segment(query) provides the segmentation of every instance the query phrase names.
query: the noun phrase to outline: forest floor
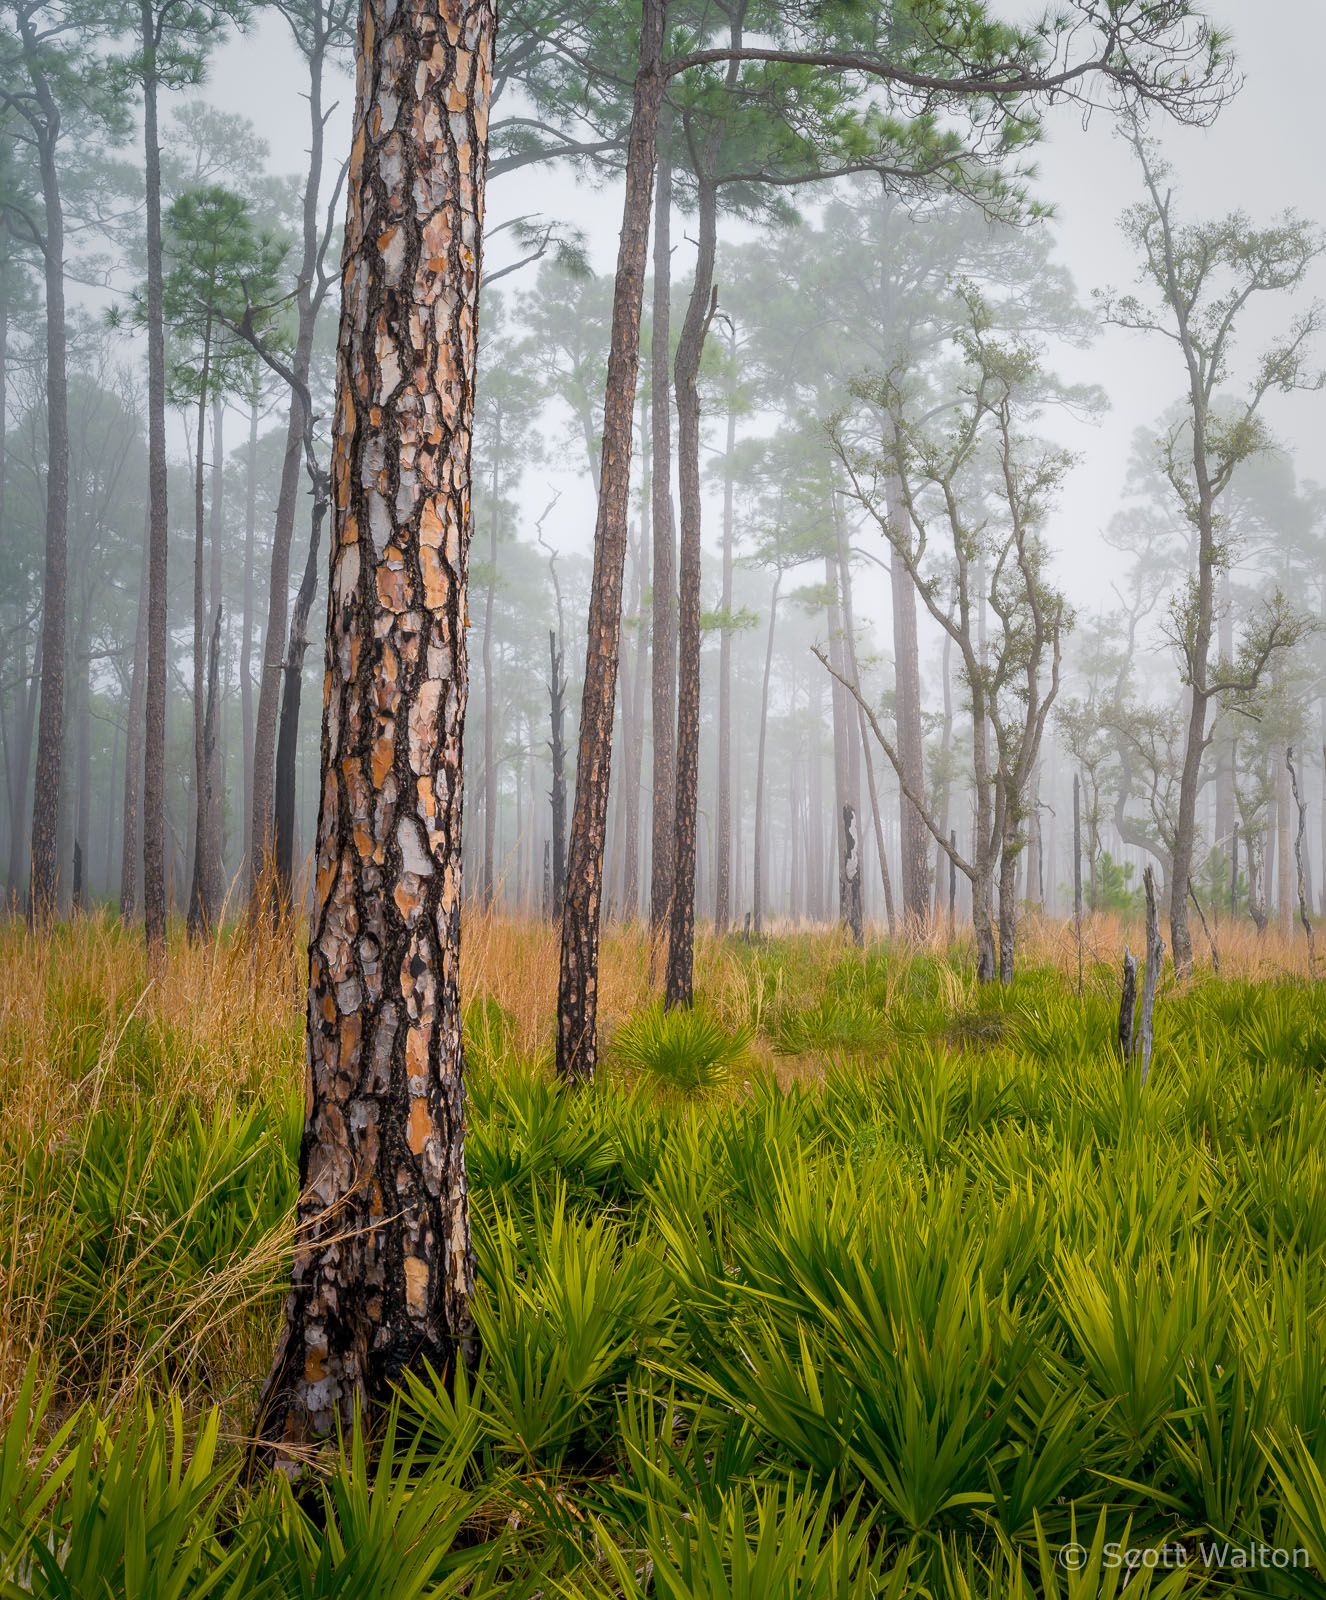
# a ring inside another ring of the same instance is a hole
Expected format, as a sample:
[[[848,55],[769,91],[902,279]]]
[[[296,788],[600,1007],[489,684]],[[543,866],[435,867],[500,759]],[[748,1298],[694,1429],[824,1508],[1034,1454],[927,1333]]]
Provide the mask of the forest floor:
[[[387,1438],[349,1441],[313,1500],[278,1482],[244,1483],[242,1443],[272,1351],[291,1250],[302,1093],[304,958],[297,931],[172,944],[164,972],[149,985],[139,936],[106,916],[78,919],[37,942],[16,922],[0,926],[0,1422],[0,1595],[453,1595],[879,1596],[1116,1595],[1126,1573],[1111,1548],[1140,1551],[1129,1596],[1193,1590],[1326,1596],[1326,985],[1309,974],[1303,943],[1220,928],[1221,973],[1160,979],[1151,1081],[1120,1065],[1114,1042],[1123,944],[1145,948],[1141,928],[1093,917],[1079,947],[1071,924],[1028,922],[1011,987],[978,988],[968,940],[850,944],[827,929],[697,941],[697,1013],[669,1020],[655,1006],[644,930],[606,930],[599,992],[607,1067],[593,1093],[563,1095],[549,1079],[558,934],[546,924],[473,914],[462,935],[481,1369],[453,1399],[414,1383]]]

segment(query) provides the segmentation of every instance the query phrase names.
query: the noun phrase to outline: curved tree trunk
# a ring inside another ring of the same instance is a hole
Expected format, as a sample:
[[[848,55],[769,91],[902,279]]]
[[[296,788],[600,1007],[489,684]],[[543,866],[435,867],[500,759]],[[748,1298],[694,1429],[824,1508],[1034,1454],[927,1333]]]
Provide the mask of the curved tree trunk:
[[[890,569],[896,685],[897,748],[909,789],[918,794],[925,792],[921,718],[919,653],[915,585],[899,552],[893,548]],[[911,932],[923,931],[928,924],[930,903],[929,866],[929,835],[920,813],[900,788],[900,825],[901,877],[904,929]],[[890,482],[888,497],[889,516],[900,523],[904,516],[896,484]]]
[[[628,151],[623,225],[620,238],[605,399],[602,460],[576,774],[576,785],[561,932],[556,1060],[558,1075],[569,1081],[591,1081],[596,1071],[598,956],[604,849],[620,631],[623,572],[626,552],[634,405],[656,139],[663,84],[664,0],[645,0]]]
[[[469,1307],[473,1273],[463,1139],[463,1055],[459,995],[462,733],[466,696],[465,594],[472,515],[469,494],[483,190],[496,15],[493,0],[440,8],[436,0],[367,0],[360,23],[360,62],[345,240],[333,466],[333,520],[314,918],[310,946],[306,1122],[301,1154],[300,1238],[279,1346],[255,1431],[277,1450],[326,1438],[388,1393],[405,1368],[446,1371],[477,1353]]]

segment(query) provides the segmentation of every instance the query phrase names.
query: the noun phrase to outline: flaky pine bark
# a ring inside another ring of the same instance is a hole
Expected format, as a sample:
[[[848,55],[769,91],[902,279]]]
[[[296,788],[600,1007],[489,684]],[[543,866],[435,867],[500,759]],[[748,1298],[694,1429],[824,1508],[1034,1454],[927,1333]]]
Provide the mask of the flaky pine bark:
[[[664,0],[644,0],[640,49],[627,160],[624,212],[619,248],[605,399],[601,471],[573,812],[561,933],[556,1061],[558,1075],[569,1081],[591,1081],[596,1071],[598,959],[604,851],[628,519],[634,405],[656,139],[663,84]],[[656,542],[663,532],[655,523]]]
[[[305,1131],[301,1151],[300,1231],[282,1338],[262,1401],[257,1433],[281,1455],[326,1436],[382,1397],[405,1368],[448,1370],[476,1353],[469,1304],[473,1273],[463,1141],[463,1053],[459,999],[462,728],[466,697],[465,598],[471,529],[470,470],[484,175],[496,16],[493,0],[367,0],[362,15],[339,340],[320,810],[310,960]]]
[[[714,307],[712,280],[716,253],[717,186],[701,177],[698,200],[698,249],[693,285],[678,344],[675,367],[678,426],[678,475],[680,522],[680,555],[678,573],[678,677],[673,879],[665,985],[665,1007],[692,1005],[700,711],[701,575],[700,407],[697,384],[700,361]]]
[[[675,533],[671,489],[671,377],[669,362],[672,172],[668,149],[671,135],[671,113],[661,111],[658,139],[658,189],[654,220],[651,352],[652,440],[651,518],[653,545],[653,578],[651,644],[652,777],[650,919],[651,939],[657,941],[669,920],[674,866],[675,744],[677,661],[677,618]]]

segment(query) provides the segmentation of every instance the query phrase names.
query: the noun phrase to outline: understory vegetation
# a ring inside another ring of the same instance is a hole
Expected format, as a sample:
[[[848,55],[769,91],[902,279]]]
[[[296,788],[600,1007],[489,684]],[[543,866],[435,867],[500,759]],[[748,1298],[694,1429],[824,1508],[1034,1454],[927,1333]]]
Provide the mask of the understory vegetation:
[[[1326,1595],[1326,1027],[1323,994],[1294,948],[1240,934],[1222,944],[1222,977],[1161,978],[1150,1082],[1116,1056],[1117,957],[1138,932],[1104,918],[1088,923],[1081,996],[1071,929],[1031,927],[1025,968],[1009,987],[977,988],[966,943],[851,945],[825,931],[700,944],[694,1015],[650,1008],[646,936],[609,931],[601,976],[609,1070],[591,1092],[560,1090],[549,1071],[555,929],[475,916],[467,931],[468,1139],[481,1363],[453,1389],[412,1377],[371,1439],[353,1436],[304,1483],[250,1473],[244,1448],[288,1281],[303,1101],[301,967],[295,936],[174,946],[164,976],[147,985],[138,937],[103,919],[75,921],[36,943],[18,927],[0,929],[0,1140],[3,1144],[0,1525],[2,1593],[50,1596],[711,1596],[747,1600],[891,1595],[1096,1597],[1194,1592]],[[1202,1552],[1261,1544],[1303,1553],[1289,1570],[1207,1563]],[[1113,1543],[1170,1555],[1129,1575],[1108,1554]]]

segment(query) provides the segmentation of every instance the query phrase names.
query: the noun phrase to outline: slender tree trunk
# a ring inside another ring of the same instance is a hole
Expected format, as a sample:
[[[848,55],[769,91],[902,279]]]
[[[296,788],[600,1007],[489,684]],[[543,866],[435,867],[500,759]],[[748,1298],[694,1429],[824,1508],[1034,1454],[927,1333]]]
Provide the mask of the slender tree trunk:
[[[724,461],[722,532],[722,586],[720,606],[724,622],[720,633],[718,699],[717,804],[715,864],[715,932],[721,937],[727,933],[730,917],[731,879],[731,756],[731,629],[728,624],[733,604],[733,569],[736,418],[736,376],[733,372],[728,400]],[[735,336],[730,342],[729,357],[735,364]]]
[[[491,491],[492,501],[489,534],[489,575],[485,595],[482,664],[484,681],[483,790],[483,849],[480,890],[482,905],[490,908],[494,895],[494,864],[497,799],[493,724],[495,713],[493,682],[492,638],[498,552],[499,492],[499,475],[502,449],[502,414],[499,407],[496,418]]]
[[[752,893],[752,921],[754,934],[759,935],[763,930],[765,877],[764,844],[765,774],[769,697],[774,647],[777,606],[782,573],[781,568],[776,573],[771,595],[761,697],[755,791]]]
[[[195,799],[193,865],[187,919],[188,932],[192,938],[211,929],[214,915],[205,886],[209,878],[209,797],[210,781],[204,735],[207,661],[205,579],[205,495],[206,473],[205,453],[210,374],[211,330],[209,321],[204,332],[195,442],[194,505],[195,528],[193,588],[193,730]]]
[[[91,807],[90,802],[91,777],[90,724],[90,664],[87,632],[87,606],[85,598],[74,652],[76,737],[73,905],[76,910],[85,910],[89,893]]]
[[[566,682],[563,673],[563,647],[559,635],[550,630],[549,636],[550,654],[551,791],[552,853],[552,914],[558,917],[562,915],[565,899],[566,873],[566,787],[565,772],[564,697]]]
[[[148,642],[150,511],[150,504],[146,511],[140,572],[137,614],[126,729],[122,848],[119,900],[120,917],[127,923],[136,915],[138,890],[140,799],[142,756],[142,731]]]
[[[1285,760],[1275,761],[1276,849],[1276,909],[1278,930],[1285,939],[1292,937],[1293,915],[1296,894],[1292,852],[1292,835],[1289,774]]]
[[[290,557],[302,471],[306,417],[301,388],[292,388],[284,457],[274,524],[267,612],[254,732],[250,835],[250,915],[262,912],[261,886],[273,868],[275,751],[278,711],[286,655]],[[309,57],[310,153],[302,206],[302,255],[297,282],[298,321],[291,372],[306,393],[322,294],[315,287],[320,249],[320,196],[324,143],[322,80],[325,45],[321,40]]]
[[[600,909],[627,527],[640,320],[649,232],[651,191],[663,81],[664,0],[644,0],[642,31],[628,151],[623,225],[620,239],[604,410],[602,461],[576,774],[576,788],[561,933],[556,1064],[559,1076],[573,1082],[593,1080],[597,1063],[597,1004]]]
[[[158,134],[158,91],[153,0],[142,0],[140,15],[144,56],[144,124],[147,269],[148,427],[150,529],[148,586],[149,592],[143,790],[143,869],[145,932],[149,950],[157,960],[164,952],[167,924],[165,781],[166,705],[169,642],[168,623],[168,528],[160,146]]]
[[[712,311],[712,282],[716,248],[717,191],[714,184],[702,178],[699,189],[698,251],[693,287],[679,340],[675,366],[678,436],[680,534],[678,637],[678,679],[673,879],[664,1003],[669,1008],[692,1005],[700,698],[701,526],[699,365]]]
[[[42,73],[36,72],[32,79],[46,122],[37,146],[46,227],[43,252],[46,301],[46,341],[47,455],[41,675],[31,839],[30,915],[36,925],[47,923],[56,913],[59,889],[57,838],[64,739],[63,725],[67,594],[67,533],[69,478],[67,355],[64,284],[64,219],[56,159],[61,117]]]
[[[300,1241],[279,1349],[263,1395],[257,1433],[279,1450],[328,1437],[427,1361],[442,1375],[477,1353],[469,1305],[473,1276],[463,1135],[463,1054],[459,994],[462,732],[466,697],[465,592],[472,519],[469,485],[486,138],[496,17],[491,0],[440,13],[430,0],[402,6],[367,0],[360,23],[360,65],[348,201],[332,476],[334,499],[314,918],[310,946],[307,1111],[301,1158]]]
[[[242,793],[241,873],[248,864],[252,833],[253,758],[254,754],[253,641],[255,602],[254,567],[255,563],[259,403],[256,391],[250,402],[249,432],[246,460],[244,556],[239,679],[241,714],[242,760]]]
[[[308,555],[292,615],[289,644],[283,672],[283,689],[278,732],[274,798],[273,855],[275,890],[286,906],[293,903],[296,814],[296,783],[298,756],[298,734],[304,660],[308,642],[308,623],[316,593],[322,523],[328,507],[329,483],[321,469],[315,486]]]
[[[896,686],[895,705],[897,748],[908,788],[919,795],[924,793],[924,781],[918,632],[914,583],[898,550],[892,547],[890,570]],[[929,912],[929,836],[920,814],[900,785],[900,843],[904,930],[915,933],[926,928]],[[898,485],[891,479],[888,488],[888,515],[898,525],[905,515]]]
[[[640,908],[640,876],[639,867],[641,792],[644,740],[644,696],[646,672],[646,642],[642,592],[644,565],[650,544],[642,529],[640,541],[634,558],[633,611],[636,618],[634,661],[631,679],[632,702],[626,755],[625,790],[625,851],[623,897],[623,916],[628,920],[637,919]],[[645,518],[649,516],[647,496]]]
[[[864,707],[857,700],[855,707],[877,851],[889,933],[892,938],[896,930],[895,904],[870,744],[869,730]],[[860,683],[850,562],[845,528],[839,522],[840,576],[847,666],[851,682],[859,687]]]
[[[672,113],[665,107],[661,112],[658,133],[658,192],[654,215],[651,353],[652,494],[653,580],[651,646],[652,785],[650,919],[651,941],[656,945],[669,921],[674,867],[677,650],[676,541],[671,488],[671,412],[670,331],[672,170],[669,149],[672,133]]]

